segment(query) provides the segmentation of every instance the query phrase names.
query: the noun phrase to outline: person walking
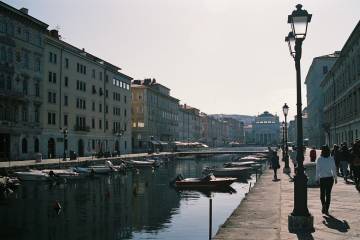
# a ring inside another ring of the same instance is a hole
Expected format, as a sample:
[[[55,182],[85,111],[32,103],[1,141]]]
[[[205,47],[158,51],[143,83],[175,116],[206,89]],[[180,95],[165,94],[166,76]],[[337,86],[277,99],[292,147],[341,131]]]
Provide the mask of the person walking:
[[[337,171],[336,170],[337,175],[339,175],[340,161],[341,156],[340,155],[339,146],[335,144],[334,143],[333,148],[331,154],[332,157],[334,158]]]
[[[311,162],[315,162],[316,160],[316,156],[317,158],[316,153],[316,151],[315,147],[311,147],[313,148],[310,150],[310,160]]]
[[[337,179],[336,168],[334,159],[330,155],[330,148],[326,145],[321,147],[321,156],[317,159],[316,164],[316,179],[320,184],[320,198],[322,205],[322,213],[324,214],[328,214],[329,209],[331,200],[331,193],[334,182],[337,183]]]
[[[353,179],[356,186],[359,186],[360,182],[360,143],[358,142],[357,141],[354,145],[353,150],[353,157],[352,161],[353,173]]]
[[[342,145],[340,153],[340,168],[341,174],[345,181],[347,182],[348,172],[348,167],[350,160],[350,153],[347,147],[347,143],[345,141]]]
[[[280,167],[279,158],[277,154],[278,153],[274,151],[272,156],[271,161],[272,168],[274,172],[274,176],[273,181],[277,181],[278,180],[277,175],[277,171]]]

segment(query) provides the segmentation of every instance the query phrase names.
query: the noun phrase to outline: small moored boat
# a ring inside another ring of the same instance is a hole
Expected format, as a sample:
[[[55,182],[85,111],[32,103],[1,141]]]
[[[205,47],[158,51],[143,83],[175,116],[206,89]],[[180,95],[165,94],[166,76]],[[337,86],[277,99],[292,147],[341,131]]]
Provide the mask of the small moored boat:
[[[15,176],[16,176],[22,181],[47,181],[51,180],[49,174],[43,172],[38,170],[31,170],[29,171],[15,172]]]
[[[224,163],[224,167],[249,167],[257,163],[253,161],[248,161],[246,162],[234,162]]]
[[[202,178],[184,178],[180,175],[175,179],[173,183],[176,188],[185,189],[201,189],[206,188],[204,189],[215,188],[221,188],[228,187],[237,179],[235,178],[218,178],[211,174],[208,175]]]

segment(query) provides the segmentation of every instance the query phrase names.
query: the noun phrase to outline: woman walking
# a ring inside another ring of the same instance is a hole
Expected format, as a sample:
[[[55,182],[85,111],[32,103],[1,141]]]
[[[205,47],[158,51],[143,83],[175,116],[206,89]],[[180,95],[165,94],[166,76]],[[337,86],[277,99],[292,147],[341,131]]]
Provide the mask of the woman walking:
[[[279,158],[276,151],[273,151],[273,154],[271,160],[271,165],[274,172],[274,177],[273,181],[277,181],[278,180],[277,175],[277,169],[281,168],[280,167],[279,160]]]
[[[334,161],[333,157],[330,156],[330,148],[326,145],[321,148],[321,156],[317,159],[316,164],[316,180],[320,182],[320,198],[322,205],[322,213],[327,214],[328,214],[329,209],[331,200],[331,193],[334,182],[334,180],[336,185],[337,181],[337,178],[335,161]]]

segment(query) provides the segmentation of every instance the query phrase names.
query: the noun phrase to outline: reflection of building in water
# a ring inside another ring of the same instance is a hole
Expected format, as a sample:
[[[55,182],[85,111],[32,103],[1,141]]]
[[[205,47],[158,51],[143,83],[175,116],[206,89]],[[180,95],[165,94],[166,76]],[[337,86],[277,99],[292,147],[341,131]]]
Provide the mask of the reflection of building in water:
[[[118,175],[111,177],[103,177],[99,179],[89,180],[73,184],[67,184],[64,186],[55,186],[49,189],[48,185],[30,185],[26,184],[18,194],[18,200],[14,200],[14,204],[0,208],[0,226],[10,232],[0,233],[0,240],[4,239],[1,234],[11,234],[10,239],[22,239],[25,234],[27,239],[112,239],[127,238],[131,237],[132,231],[131,225],[132,221],[131,188],[131,177]],[[62,211],[58,216],[53,207],[56,201],[59,201],[62,206]]]
[[[145,170],[141,171],[141,174],[133,177],[133,195],[132,199],[133,209],[133,225],[134,229],[139,231],[145,229],[151,231],[156,231],[164,227],[164,225],[170,222],[175,209],[179,208],[180,200],[180,196],[168,185],[169,179],[172,179],[176,175],[174,167],[170,167],[167,169],[160,169],[153,174],[151,170]]]

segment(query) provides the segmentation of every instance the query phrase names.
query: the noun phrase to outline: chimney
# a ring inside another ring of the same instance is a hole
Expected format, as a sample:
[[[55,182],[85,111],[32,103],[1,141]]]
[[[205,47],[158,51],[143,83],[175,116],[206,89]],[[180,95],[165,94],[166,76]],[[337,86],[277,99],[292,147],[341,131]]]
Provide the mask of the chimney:
[[[20,11],[25,14],[29,14],[28,13],[29,10],[26,8],[21,8]]]
[[[51,30],[50,31],[50,36],[55,38],[58,39],[59,39],[59,36],[58,31],[59,30],[53,29]]]

